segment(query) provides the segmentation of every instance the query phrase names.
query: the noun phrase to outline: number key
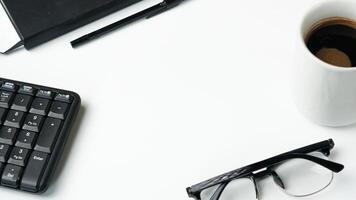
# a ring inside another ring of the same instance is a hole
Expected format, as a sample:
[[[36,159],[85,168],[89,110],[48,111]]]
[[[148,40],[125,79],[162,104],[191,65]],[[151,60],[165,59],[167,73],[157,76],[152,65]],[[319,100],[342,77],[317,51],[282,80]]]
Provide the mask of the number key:
[[[1,144],[0,145],[0,162],[6,162],[11,149],[10,150],[10,146],[9,145]]]
[[[29,131],[21,130],[18,136],[15,146],[24,148],[29,149],[30,149],[34,148],[35,142],[37,136],[38,135],[34,132]]]
[[[12,127],[2,127],[0,130],[0,143],[11,145],[13,145],[15,141],[17,134],[17,129]]]
[[[8,163],[20,166],[25,166],[26,163],[29,156],[29,150],[23,148],[15,147],[14,147],[12,151],[8,160]]]
[[[42,125],[43,121],[43,117],[41,115],[33,114],[28,114],[26,118],[23,127],[23,129],[36,132],[40,132],[39,131]]]
[[[11,110],[9,111],[4,124],[5,126],[9,126],[17,128],[20,128],[24,118],[24,113],[20,111]]]

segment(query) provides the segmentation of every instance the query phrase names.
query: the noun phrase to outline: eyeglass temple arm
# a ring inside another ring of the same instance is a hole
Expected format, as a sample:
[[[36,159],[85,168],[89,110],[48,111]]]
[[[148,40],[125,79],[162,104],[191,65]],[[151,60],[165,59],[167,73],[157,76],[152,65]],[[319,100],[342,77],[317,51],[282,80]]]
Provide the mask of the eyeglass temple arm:
[[[327,160],[314,156],[306,154],[303,154],[294,153],[286,155],[285,160],[293,159],[298,158],[305,159],[320,165],[334,172],[335,173],[337,173],[343,170],[344,169],[344,165],[334,162]]]
[[[285,156],[292,154],[305,154],[318,151],[324,153],[322,154],[328,155],[335,145],[332,139],[331,139],[320,142],[287,152],[265,160],[243,167],[223,174],[215,177],[194,185],[186,189],[189,197],[196,198],[194,199],[200,200],[200,195],[201,191],[212,186],[226,182],[228,182],[234,179],[250,175],[254,172],[281,162],[282,161],[286,160]],[[332,161],[327,161],[330,162]]]
[[[313,144],[297,149],[285,153],[283,154],[296,153],[303,153],[305,154],[315,152],[320,152],[327,156],[329,156],[332,149],[334,148],[335,144],[333,140],[332,139],[328,139],[330,140],[327,140]],[[282,153],[281,155],[283,155]]]

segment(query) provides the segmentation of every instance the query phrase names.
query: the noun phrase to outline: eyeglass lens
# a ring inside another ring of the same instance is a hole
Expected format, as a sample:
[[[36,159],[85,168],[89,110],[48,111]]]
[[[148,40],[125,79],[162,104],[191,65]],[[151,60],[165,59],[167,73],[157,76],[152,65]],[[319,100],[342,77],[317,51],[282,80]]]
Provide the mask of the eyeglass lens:
[[[292,159],[278,166],[275,170],[275,172],[279,177],[283,184],[282,185],[277,183],[286,193],[292,196],[300,197],[309,196],[318,192],[324,189],[332,183],[333,177],[333,172],[326,168],[313,162],[303,159]],[[325,159],[329,159],[321,153],[317,152],[310,155]]]

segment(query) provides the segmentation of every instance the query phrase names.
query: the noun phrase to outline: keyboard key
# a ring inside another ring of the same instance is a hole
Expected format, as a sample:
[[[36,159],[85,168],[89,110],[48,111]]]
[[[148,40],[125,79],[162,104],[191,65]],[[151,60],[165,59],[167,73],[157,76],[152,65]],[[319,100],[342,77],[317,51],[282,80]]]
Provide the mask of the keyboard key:
[[[55,96],[55,100],[58,101],[64,102],[67,103],[71,103],[72,99],[72,97],[68,94],[59,93]]]
[[[35,150],[40,151],[47,153],[51,153],[55,144],[55,141],[58,135],[61,124],[61,119],[47,118],[44,123],[41,131],[38,138],[36,146],[35,145]]]
[[[10,92],[2,91],[0,93],[0,107],[5,108],[9,108],[11,104],[11,102],[13,98],[14,94]]]
[[[18,129],[17,129],[13,127],[5,127],[5,126],[0,129],[0,143],[11,145],[12,145],[16,142],[15,141],[17,135]]]
[[[1,184],[10,187],[17,188],[19,185],[20,178],[22,173],[22,167],[10,164],[7,164],[4,169],[2,175],[1,180]]]
[[[8,163],[20,166],[25,166],[26,163],[29,156],[29,150],[23,148],[15,147],[14,147],[11,152],[9,159],[8,158]]]
[[[0,145],[0,162],[6,163],[5,162],[7,161],[8,157],[9,154],[11,149],[9,145],[1,144]]]
[[[0,162],[0,174],[2,174],[2,171],[5,165],[4,163]]]
[[[41,115],[35,114],[28,114],[25,120],[23,127],[23,129],[36,132],[39,132],[43,122],[43,117]]]
[[[21,189],[23,189],[27,191],[33,191],[33,192],[37,191],[37,188],[39,184],[40,179],[45,169],[48,158],[48,154],[42,152],[34,151],[31,155],[22,177],[21,184]]]
[[[48,116],[55,118],[64,119],[66,116],[68,105],[69,104],[57,101],[54,101],[52,105],[49,113]]]
[[[29,149],[33,149],[35,144],[35,141],[37,137],[37,133],[29,131],[21,130],[19,133],[15,146],[24,148]]]
[[[49,99],[52,99],[54,95],[54,93],[52,91],[48,90],[38,90],[37,94],[35,95],[38,97]]]
[[[11,107],[11,109],[16,110],[27,112],[29,109],[32,98],[32,97],[28,95],[18,94],[17,94],[14,99],[13,104]]]
[[[29,112],[32,113],[42,115],[47,115],[48,109],[49,109],[50,101],[46,99],[40,98],[35,98],[33,101]]]
[[[34,95],[35,91],[35,89],[31,86],[25,85],[23,85],[19,88],[18,93],[22,94],[26,94],[32,96]]]
[[[4,123],[5,126],[15,127],[16,128],[20,128],[23,122],[24,118],[24,112],[12,110],[10,110],[7,115],[6,119]]]
[[[2,84],[1,89],[6,90],[12,92],[16,92],[18,87],[17,85],[11,82],[6,82]]]
[[[2,124],[6,116],[6,114],[7,110],[3,108],[0,108],[0,124]]]

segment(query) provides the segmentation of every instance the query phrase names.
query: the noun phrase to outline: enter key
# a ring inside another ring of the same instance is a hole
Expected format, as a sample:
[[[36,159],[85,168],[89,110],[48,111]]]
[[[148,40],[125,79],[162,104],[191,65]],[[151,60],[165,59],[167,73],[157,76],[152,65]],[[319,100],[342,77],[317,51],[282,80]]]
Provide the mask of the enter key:
[[[44,172],[49,156],[48,154],[42,152],[34,151],[32,154],[26,167],[21,181],[21,185],[20,186],[22,190],[24,190],[32,192],[37,192],[38,190],[39,183]]]

